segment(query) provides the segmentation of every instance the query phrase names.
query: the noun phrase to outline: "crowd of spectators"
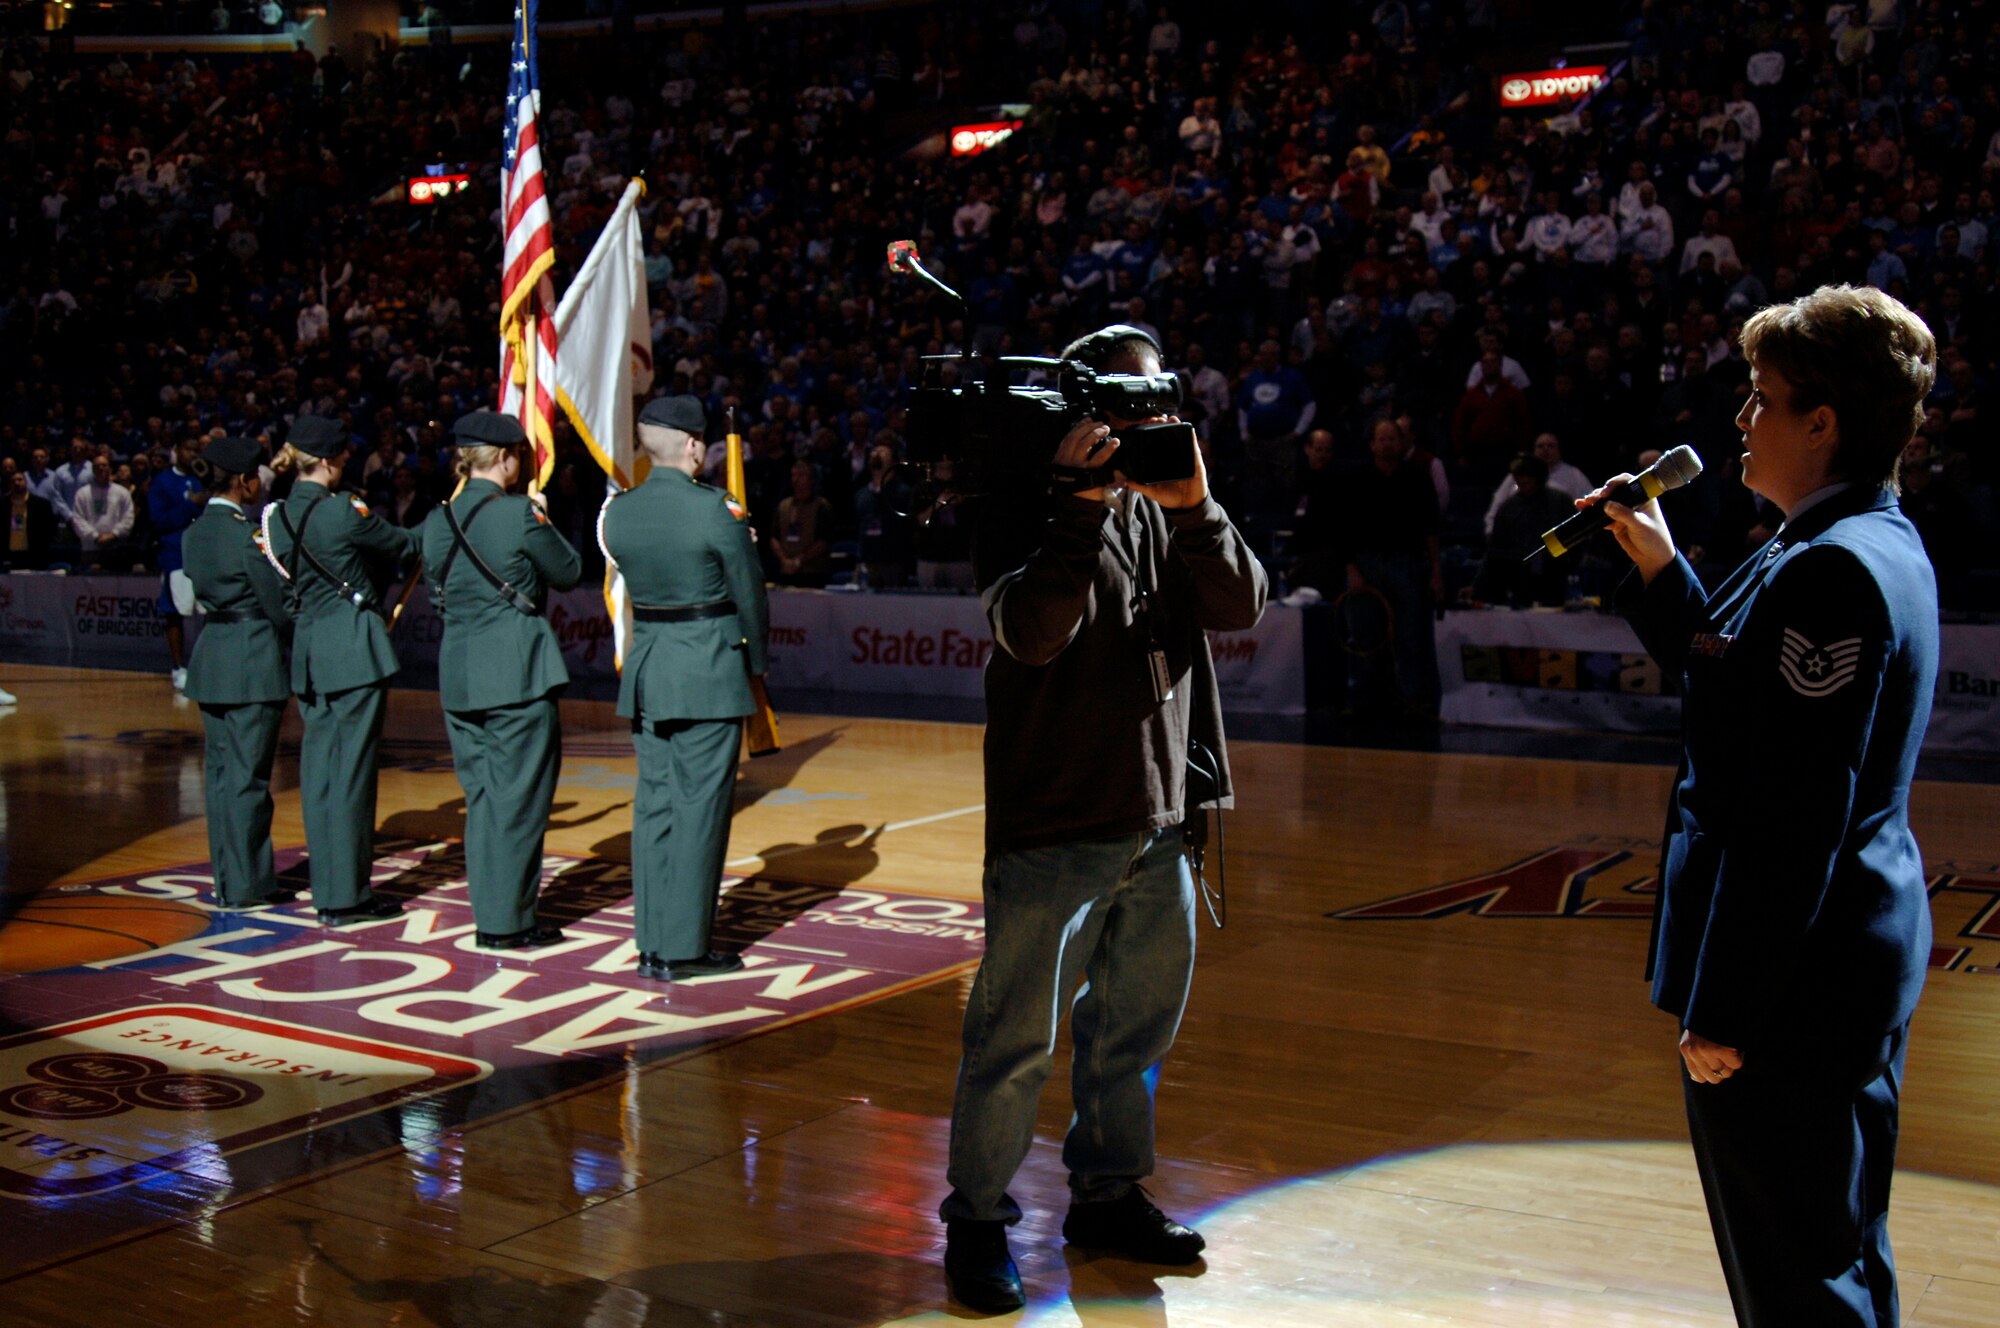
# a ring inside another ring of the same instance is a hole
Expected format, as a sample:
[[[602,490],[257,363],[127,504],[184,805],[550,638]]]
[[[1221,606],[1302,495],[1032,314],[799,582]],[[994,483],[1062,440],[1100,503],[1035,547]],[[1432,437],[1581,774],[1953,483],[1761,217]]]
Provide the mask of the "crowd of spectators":
[[[1993,380],[1995,173],[2000,170],[2000,32],[1990,3],[1874,3],[1807,13],[1775,3],[1607,7],[1602,38],[1628,42],[1606,84],[1586,101],[1501,113],[1492,5],[1360,4],[1288,28],[1281,8],[1016,2],[814,15],[542,45],[543,138],[564,282],[633,174],[640,173],[659,391],[690,391],[741,421],[750,454],[751,506],[772,576],[786,584],[965,585],[964,531],[906,472],[908,404],[928,353],[1054,354],[1074,334],[1117,319],[1155,331],[1184,382],[1219,494],[1276,570],[1327,595],[1371,584],[1407,613],[1447,598],[1546,603],[1577,591],[1556,570],[1518,566],[1522,543],[1575,490],[1685,442],[1710,473],[1676,501],[1675,527],[1704,568],[1727,568],[1780,520],[1737,483],[1735,416],[1747,386],[1736,330],[1755,308],[1836,281],[1879,284],[1926,317],[1942,349],[1938,387],[1906,467],[1905,506],[1926,536],[1950,608],[1994,607],[1996,444],[1983,424]],[[0,59],[0,193],[9,237],[0,289],[0,461],[13,502],[13,565],[145,562],[155,476],[220,431],[280,438],[300,410],[343,418],[357,440],[347,482],[411,524],[449,489],[449,424],[496,396],[500,44],[246,58],[71,57],[18,41]],[[603,477],[562,424],[551,516],[590,558]],[[984,155],[959,160],[923,148],[964,111],[1027,102],[1022,130]],[[968,301],[969,316],[881,262],[889,239],[910,238]],[[429,208],[404,203],[402,179],[433,164],[469,170],[476,188]]]

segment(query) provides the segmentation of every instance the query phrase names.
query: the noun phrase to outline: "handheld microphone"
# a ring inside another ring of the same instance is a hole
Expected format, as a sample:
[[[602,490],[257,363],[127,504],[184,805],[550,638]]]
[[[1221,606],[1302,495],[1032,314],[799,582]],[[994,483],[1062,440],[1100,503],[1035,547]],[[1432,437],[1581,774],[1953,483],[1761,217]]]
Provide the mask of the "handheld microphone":
[[[899,273],[909,273],[913,271],[919,258],[916,243],[910,240],[899,240],[890,243],[887,247],[887,259],[890,270]]]
[[[1668,452],[1652,466],[1619,488],[1606,495],[1605,502],[1615,501],[1629,507],[1635,507],[1687,484],[1702,472],[1702,461],[1690,446],[1681,445]],[[1541,536],[1543,548],[1532,550],[1523,560],[1528,561],[1545,551],[1553,557],[1560,557],[1579,547],[1588,537],[1610,524],[1601,502],[1574,514]]]

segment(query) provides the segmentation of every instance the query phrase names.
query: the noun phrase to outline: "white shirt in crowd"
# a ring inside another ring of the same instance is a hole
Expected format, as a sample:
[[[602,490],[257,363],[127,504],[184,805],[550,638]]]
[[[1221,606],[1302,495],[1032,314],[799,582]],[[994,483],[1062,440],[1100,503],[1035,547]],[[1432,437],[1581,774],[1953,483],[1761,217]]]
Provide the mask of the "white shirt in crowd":
[[[1210,115],[1206,117],[1191,113],[1183,119],[1179,127],[1178,134],[1184,150],[1191,154],[1200,154],[1212,152],[1219,141],[1220,131],[1219,121]]]
[[[1440,207],[1434,211],[1419,210],[1412,215],[1410,229],[1423,237],[1427,250],[1437,248],[1441,242],[1441,225],[1452,215],[1447,209]]]
[[[296,319],[296,334],[298,344],[301,348],[319,343],[326,335],[331,322],[325,304],[315,300],[301,309]]]
[[[1608,264],[1616,260],[1618,237],[1616,224],[1610,216],[1601,212],[1596,214],[1585,213],[1571,225],[1570,236],[1574,257],[1579,263]]]
[[[1714,254],[1716,271],[1720,272],[1726,262],[1741,262],[1732,240],[1726,235],[1697,235],[1689,239],[1683,249],[1683,255],[1679,270],[1683,273],[1694,270],[1702,253],[1706,252]]]
[[[1529,390],[1531,381],[1520,362],[1513,357],[1502,354],[1502,378],[1524,392]],[[1465,383],[1465,388],[1470,389],[1480,382],[1482,374],[1482,364],[1475,362],[1468,373]]]
[[[962,205],[955,211],[953,223],[954,234],[962,238],[984,238],[988,235],[994,210],[991,204],[980,198],[973,198]]]
[[[1531,218],[1525,228],[1525,242],[1536,254],[1539,260],[1545,260],[1570,242],[1574,228],[1568,218],[1558,211],[1549,211]]]
[[[1559,461],[1549,469],[1547,488],[1573,499],[1592,492],[1596,486],[1582,471],[1565,461]],[[1518,492],[1518,485],[1511,474],[1501,480],[1492,497],[1484,518],[1485,533],[1490,539],[1499,512],[1504,503]]]
[[[92,483],[86,484],[77,490],[72,506],[71,523],[84,549],[96,548],[99,536],[108,534],[120,539],[128,536],[134,524],[135,510],[130,493],[118,484],[108,482],[101,486]]]
[[[1745,141],[1754,146],[1761,137],[1761,114],[1755,104],[1747,100],[1731,100],[1723,104],[1723,112],[1738,123]]]
[[[1227,378],[1212,365],[1206,364],[1190,375],[1185,369],[1181,372],[1187,376],[1188,397],[1202,406],[1207,414],[1197,427],[1205,438],[1214,419],[1226,417],[1231,405],[1230,389]]]
[[[1628,249],[1650,263],[1663,262],[1672,251],[1674,242],[1672,218],[1657,202],[1650,207],[1640,204],[1626,216],[1620,227],[1621,240]]]

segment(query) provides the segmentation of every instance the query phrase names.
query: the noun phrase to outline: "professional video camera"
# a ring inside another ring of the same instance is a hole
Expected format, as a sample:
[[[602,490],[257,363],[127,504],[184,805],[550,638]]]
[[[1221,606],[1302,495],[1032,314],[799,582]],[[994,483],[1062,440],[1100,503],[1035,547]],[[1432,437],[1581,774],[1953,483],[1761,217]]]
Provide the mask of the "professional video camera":
[[[1116,325],[1086,337],[1086,353],[1071,358],[939,356],[924,357],[924,375],[909,409],[909,457],[927,489],[939,462],[952,463],[951,489],[962,497],[1044,491],[1051,486],[1051,460],[1065,433],[1083,417],[1137,419],[1175,412],[1182,400],[1181,383],[1171,372],[1148,375],[1109,373],[1090,364],[1089,345],[1107,349],[1127,337],[1153,339],[1138,328]],[[1193,425],[1177,422],[1120,427],[1120,446],[1111,463],[1074,479],[1076,490],[1110,483],[1115,473],[1137,483],[1163,483],[1190,478],[1195,470],[1196,440]],[[922,267],[913,243],[899,240],[888,248],[891,270],[914,274],[963,305],[964,299]],[[1030,386],[1011,379],[1037,369],[1055,386]]]

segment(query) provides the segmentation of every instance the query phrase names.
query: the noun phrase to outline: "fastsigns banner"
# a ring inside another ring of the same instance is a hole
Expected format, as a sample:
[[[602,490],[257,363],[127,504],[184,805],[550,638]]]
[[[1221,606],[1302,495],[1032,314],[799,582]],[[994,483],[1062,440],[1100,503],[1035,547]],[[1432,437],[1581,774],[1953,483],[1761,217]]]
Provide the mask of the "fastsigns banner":
[[[14,662],[157,671],[166,670],[165,619],[155,609],[160,584],[156,577],[74,577],[43,573],[0,574],[0,659]]]

